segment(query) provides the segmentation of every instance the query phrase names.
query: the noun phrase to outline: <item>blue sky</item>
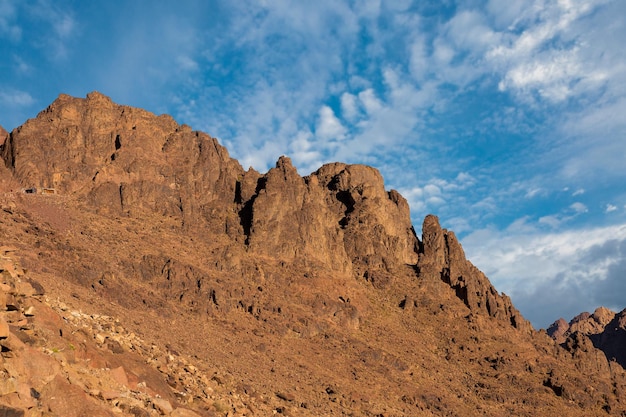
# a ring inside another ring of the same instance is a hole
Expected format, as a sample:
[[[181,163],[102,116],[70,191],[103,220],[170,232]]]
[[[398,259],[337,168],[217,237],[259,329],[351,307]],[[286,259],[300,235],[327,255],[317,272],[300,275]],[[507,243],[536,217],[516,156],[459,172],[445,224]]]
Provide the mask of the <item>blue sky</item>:
[[[522,313],[538,328],[604,304],[618,311],[626,307],[626,51],[626,2],[619,0],[326,1],[144,1],[0,0],[0,124],[9,131],[37,114],[61,93],[83,96],[96,89],[117,102],[172,115],[176,120],[217,137],[244,166],[266,172],[283,153],[291,157],[301,175],[308,175],[326,161],[370,164],[382,172],[388,188],[398,189],[409,201],[417,231],[425,214],[436,213],[444,226],[458,233],[470,260],[488,275],[498,290],[509,294]]]

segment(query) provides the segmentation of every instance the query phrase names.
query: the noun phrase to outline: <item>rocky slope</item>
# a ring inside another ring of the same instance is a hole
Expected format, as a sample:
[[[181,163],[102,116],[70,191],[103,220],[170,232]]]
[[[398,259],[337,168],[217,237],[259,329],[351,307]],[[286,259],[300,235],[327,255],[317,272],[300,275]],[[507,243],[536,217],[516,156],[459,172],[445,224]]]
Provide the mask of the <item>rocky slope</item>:
[[[419,237],[410,222],[408,202],[396,191],[387,191],[379,171],[363,165],[329,164],[302,178],[286,156],[265,174],[243,169],[215,139],[163,116],[117,104],[97,92],[84,99],[62,95],[38,116],[6,135],[2,147],[0,238],[6,247],[2,295],[21,304],[5,304],[1,369],[11,382],[0,396],[0,404],[8,415],[71,415],[59,406],[80,397],[95,415],[272,415],[487,415],[621,415],[626,409],[622,392],[626,381],[623,368],[611,361],[585,336],[560,346],[542,332],[537,332],[468,260],[453,232],[442,229],[436,216],[426,216]],[[30,356],[40,358],[45,375],[35,375],[25,364]],[[22,282],[42,290],[21,294]]]
[[[617,313],[601,306],[592,313],[584,312],[575,317],[568,323],[562,318],[553,323],[547,330],[547,333],[558,343],[565,346],[572,345],[578,340],[585,339],[591,342],[595,348],[603,352],[606,358],[617,363],[626,368],[626,309]]]

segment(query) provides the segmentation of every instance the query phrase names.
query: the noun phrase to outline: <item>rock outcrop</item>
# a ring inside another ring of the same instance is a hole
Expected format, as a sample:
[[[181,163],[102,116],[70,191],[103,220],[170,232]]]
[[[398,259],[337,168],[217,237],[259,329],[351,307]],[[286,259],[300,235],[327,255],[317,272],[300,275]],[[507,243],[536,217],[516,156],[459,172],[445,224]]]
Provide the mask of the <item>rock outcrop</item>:
[[[601,351],[609,362],[617,363],[626,368],[626,352],[623,348],[626,344],[626,310],[616,313],[606,307],[599,307],[592,314],[584,312],[576,316],[568,323],[562,318],[558,320],[547,329],[547,333],[557,342],[575,354],[591,351],[587,346],[591,345]]]
[[[512,326],[524,331],[530,331],[532,327],[515,308],[508,296],[499,294],[491,284],[486,276],[466,259],[464,252],[454,233],[441,228],[437,216],[429,215],[424,220],[422,236],[423,236],[422,247],[418,264],[420,275],[427,279],[440,279],[448,284],[455,290],[457,297],[461,299],[472,312],[483,313],[492,317],[510,322]]]
[[[300,177],[288,158],[281,157],[274,168],[257,180],[258,186],[256,192],[244,204],[247,241],[251,249],[260,253],[278,255],[292,261],[297,258],[303,258],[313,262],[318,262],[328,268],[346,272],[357,268],[357,274],[363,275],[370,268],[389,271],[396,265],[416,264],[418,240],[411,226],[409,208],[406,200],[394,191],[386,192],[381,174],[373,168],[360,165],[328,164],[306,177]]]
[[[2,154],[6,164],[23,187],[49,188],[66,195],[82,195],[98,208],[116,215],[146,210],[177,218],[191,227],[202,221],[223,226],[229,213],[222,209],[233,203],[236,179],[243,175],[243,169],[214,138],[183,125],[179,125],[169,116],[157,116],[144,110],[118,105],[102,94],[93,91],[83,100],[61,94],[45,111],[14,130],[3,147]]]
[[[7,131],[0,125],[0,146],[4,145],[5,141],[7,140],[9,135]]]
[[[591,338],[595,346],[604,352],[607,358],[611,361],[615,361],[626,368],[626,349],[624,348],[626,345],[626,309],[614,315],[611,321],[607,323],[602,332],[592,335]]]
[[[603,332],[608,323],[614,318],[616,313],[604,307],[598,307],[593,313],[583,312],[572,319],[568,324],[562,317],[547,328],[547,333],[558,343],[564,343],[568,336],[576,332],[579,332],[586,335],[595,335]]]

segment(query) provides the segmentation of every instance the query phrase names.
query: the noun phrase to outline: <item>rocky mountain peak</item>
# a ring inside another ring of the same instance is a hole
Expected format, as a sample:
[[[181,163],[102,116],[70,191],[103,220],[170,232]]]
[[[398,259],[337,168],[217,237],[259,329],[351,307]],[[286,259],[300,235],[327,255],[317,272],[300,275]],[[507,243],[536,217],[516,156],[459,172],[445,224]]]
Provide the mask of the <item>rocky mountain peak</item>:
[[[547,333],[558,343],[564,346],[577,347],[572,351],[579,351],[580,340],[585,339],[586,343],[604,352],[607,359],[614,361],[626,367],[626,353],[623,348],[626,343],[626,309],[617,313],[605,307],[599,307],[592,313],[584,312],[576,316],[568,323],[562,318],[558,320],[547,329]]]
[[[295,262],[330,270],[382,285],[389,280],[389,276],[407,265],[414,267],[419,276],[444,280],[470,310],[510,322],[514,327],[528,329],[529,325],[513,307],[508,297],[498,294],[486,277],[465,258],[464,252],[454,233],[441,228],[437,217],[430,215],[424,220],[421,243],[411,223],[409,205],[396,190],[386,191],[381,173],[371,166],[328,163],[306,177],[300,176],[288,157],[281,156],[274,167],[264,174],[252,170],[245,171],[213,137],[178,124],[170,116],[157,116],[147,111],[113,103],[109,97],[94,91],[84,99],[61,95],[45,110],[16,130],[1,150],[6,164],[23,187],[48,188],[57,193],[74,196],[98,212],[113,215],[139,216],[143,213],[155,213],[176,219],[182,227],[203,230],[228,241],[241,242],[248,250],[261,255],[275,257],[289,263]]]
[[[576,332],[588,335],[594,335],[603,332],[608,323],[612,321],[617,313],[605,307],[598,307],[593,313],[585,312],[581,313],[572,319],[569,323],[561,318],[548,327],[547,332],[551,337],[559,343],[564,343],[568,336]]]
[[[528,332],[533,327],[522,316],[513,305],[509,297],[499,293],[491,284],[485,275],[467,260],[461,245],[453,232],[441,228],[438,218],[433,215],[427,215],[424,221],[422,229],[422,250],[418,264],[421,275],[428,279],[440,279],[448,284],[471,311],[483,313],[493,317],[508,321],[515,327]]]

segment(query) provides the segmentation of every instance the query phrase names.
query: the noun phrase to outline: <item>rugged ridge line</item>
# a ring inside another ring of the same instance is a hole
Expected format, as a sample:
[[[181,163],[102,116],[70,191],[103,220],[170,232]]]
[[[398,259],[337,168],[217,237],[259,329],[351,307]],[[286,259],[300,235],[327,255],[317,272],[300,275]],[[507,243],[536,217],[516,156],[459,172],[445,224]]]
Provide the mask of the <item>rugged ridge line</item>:
[[[374,168],[356,165],[328,164],[306,178],[300,177],[288,158],[281,157],[274,168],[263,176],[252,170],[245,172],[217,141],[205,134],[177,124],[169,116],[155,116],[145,111],[115,104],[107,97],[95,92],[83,100],[62,95],[37,117],[14,131],[2,149],[5,163],[24,187],[49,187],[60,193],[85,195],[94,207],[118,214],[144,209],[179,218],[188,228],[203,223],[215,232],[222,226],[225,233],[236,240],[243,240],[250,249],[260,254],[276,256],[292,262],[299,258],[336,270],[371,278],[378,271],[390,272],[400,264],[418,265],[419,242],[411,225],[408,203],[395,191],[386,192],[381,175]],[[462,249],[451,232],[443,231],[434,217],[427,217],[424,224],[424,242],[419,265],[428,274],[430,264],[457,293],[470,309],[508,320],[516,327],[527,327],[507,297],[500,297],[483,274],[466,261]],[[233,221],[234,213],[238,215],[238,222]]]
[[[576,316],[568,323],[562,318],[556,321],[547,329],[547,333],[559,344],[569,350],[576,350],[583,346],[592,346],[603,352],[608,360],[618,362],[622,367],[626,367],[626,353],[624,349],[626,342],[626,308],[618,313],[604,307],[599,307],[592,313],[584,312]]]
[[[470,310],[510,322],[513,327],[529,331],[530,326],[513,306],[507,296],[499,294],[484,275],[468,261],[454,233],[442,230],[435,216],[429,216],[424,220],[423,243],[419,241],[411,223],[408,203],[397,191],[385,191],[383,177],[373,167],[335,163],[327,164],[308,176],[301,178],[288,157],[281,157],[273,168],[263,175],[253,170],[244,171],[241,166],[215,138],[177,123],[169,116],[157,116],[147,111],[117,104],[98,92],[92,92],[84,99],[61,95],[46,109],[11,133],[1,151],[5,164],[23,187],[51,188],[58,193],[83,197],[86,203],[100,212],[129,216],[146,211],[177,218],[185,228],[205,228],[209,233],[225,235],[232,241],[239,242],[255,253],[280,258],[287,262],[301,262],[375,281],[405,265],[414,265],[420,276],[437,276],[452,287]]]

